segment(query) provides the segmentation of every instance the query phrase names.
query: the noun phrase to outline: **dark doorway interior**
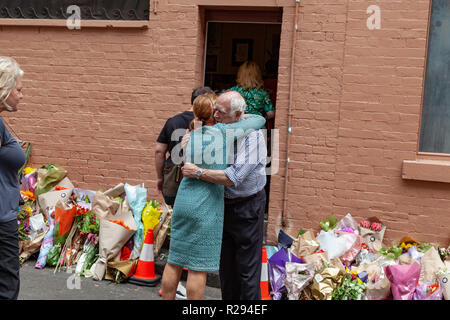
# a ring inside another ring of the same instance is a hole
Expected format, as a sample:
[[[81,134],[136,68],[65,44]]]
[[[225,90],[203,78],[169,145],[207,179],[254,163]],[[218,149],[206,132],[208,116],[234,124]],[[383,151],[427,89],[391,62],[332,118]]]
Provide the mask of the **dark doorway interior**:
[[[265,89],[271,93],[272,103],[276,103],[276,89],[281,28],[281,24],[249,23],[215,22],[208,22],[205,62],[205,71],[204,84],[218,91],[229,89],[235,84],[237,70],[241,64],[247,60],[252,60],[257,62],[261,69],[265,83]]]
[[[281,23],[273,22],[257,22],[211,21],[207,21],[207,29],[205,55],[204,78],[204,85],[210,87],[218,93],[222,91],[230,88],[236,84],[236,76],[239,66],[247,60],[252,60],[257,62],[262,72],[264,83],[264,89],[268,91],[273,105],[276,109],[276,100],[281,27]],[[269,158],[271,154],[271,131],[274,127],[274,119],[269,119],[266,125],[268,131],[267,136],[268,154]],[[270,189],[270,176],[267,176],[266,192],[267,196],[266,209],[266,219],[267,217]]]

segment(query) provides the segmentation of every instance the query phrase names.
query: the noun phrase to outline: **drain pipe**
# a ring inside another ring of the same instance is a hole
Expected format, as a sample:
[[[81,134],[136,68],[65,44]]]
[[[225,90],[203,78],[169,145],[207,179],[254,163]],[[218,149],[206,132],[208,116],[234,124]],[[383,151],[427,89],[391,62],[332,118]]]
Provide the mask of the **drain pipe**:
[[[287,204],[287,193],[288,177],[289,161],[290,163],[289,155],[290,139],[292,131],[291,124],[292,116],[292,112],[293,88],[295,60],[296,42],[296,34],[298,30],[298,15],[300,0],[296,0],[295,11],[295,18],[293,32],[291,54],[290,87],[289,95],[288,114],[288,124],[286,144],[286,152],[285,175],[284,185],[283,200],[283,207],[281,215],[281,226],[283,227],[287,226],[287,214],[286,210]]]

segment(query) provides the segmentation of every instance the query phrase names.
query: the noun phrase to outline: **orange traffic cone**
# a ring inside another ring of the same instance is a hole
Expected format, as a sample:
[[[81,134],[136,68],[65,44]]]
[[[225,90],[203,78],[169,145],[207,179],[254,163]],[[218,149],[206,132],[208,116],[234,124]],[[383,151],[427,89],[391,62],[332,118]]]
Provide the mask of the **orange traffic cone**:
[[[265,246],[263,246],[262,249],[262,267],[260,284],[261,294],[261,299],[264,300],[271,300],[271,298],[269,292],[268,270],[267,251],[267,250]]]
[[[161,277],[155,274],[154,254],[153,241],[153,230],[149,229],[147,232],[142,250],[140,255],[135,274],[129,278],[129,282],[135,284],[145,286],[155,286],[159,282]]]

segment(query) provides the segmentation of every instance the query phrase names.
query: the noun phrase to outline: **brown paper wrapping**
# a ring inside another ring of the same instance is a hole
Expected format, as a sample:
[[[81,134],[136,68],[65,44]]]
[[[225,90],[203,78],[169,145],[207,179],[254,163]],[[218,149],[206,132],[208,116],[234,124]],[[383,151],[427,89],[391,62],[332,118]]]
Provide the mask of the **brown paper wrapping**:
[[[323,269],[325,264],[330,267],[334,267],[339,269],[343,272],[345,272],[345,267],[339,258],[335,258],[330,260],[328,257],[327,252],[319,252],[321,253],[316,253],[305,256],[302,259],[305,263],[310,264],[312,264],[317,272],[318,272]]]
[[[43,213],[47,218],[48,219],[50,215],[50,212],[51,208],[55,207],[57,202],[61,200],[62,201],[66,203],[68,203],[71,199],[72,193],[72,189],[68,189],[66,190],[56,191],[52,191],[42,194],[38,196],[39,207],[40,207]]]
[[[78,253],[82,252],[82,248],[83,244],[85,241],[87,236],[85,235],[81,235],[81,234],[78,230],[78,226],[75,224],[73,224],[74,229],[75,228],[73,236],[70,239],[70,234],[65,244],[66,264],[71,265],[76,265],[76,264],[78,260],[81,255]]]
[[[316,253],[305,256],[302,257],[302,259],[305,263],[309,264],[313,264],[314,267],[316,271],[319,271],[323,268],[324,262],[329,264],[329,260],[326,252],[321,252],[323,253]]]
[[[155,227],[154,232],[154,237],[155,239],[158,234],[158,233],[162,226],[165,220],[167,215],[170,211],[170,210],[166,203],[164,202],[161,203],[163,211],[160,217],[159,216],[160,223]]]
[[[436,280],[436,274],[440,269],[445,268],[445,264],[440,258],[439,254],[436,248],[433,246],[427,250],[421,258],[421,262],[422,268],[421,276],[419,280],[421,282],[426,281],[430,281],[435,284]]]
[[[34,240],[30,241],[19,241],[19,245],[20,253],[19,258],[22,263],[26,260],[33,254],[39,251],[41,246],[41,244],[45,235],[48,231],[48,228],[46,231],[39,234]]]
[[[450,300],[450,281],[449,283],[450,278],[450,274],[446,273],[448,274],[439,274],[437,275],[437,279],[439,282],[443,295],[445,300]]]
[[[105,275],[105,279],[108,280],[115,281],[115,275],[117,271],[121,273],[125,278],[128,278],[134,271],[137,265],[138,260],[127,260],[123,261],[108,261]]]
[[[359,227],[362,240],[362,242],[366,244],[369,248],[370,249],[376,252],[377,252],[382,248],[382,244],[386,228],[383,224],[382,227],[380,231],[375,231],[367,228]]]
[[[97,191],[94,197],[92,204],[92,210],[99,219],[116,219],[115,215],[121,203],[117,200],[112,199],[112,198],[104,193]]]
[[[301,293],[299,299],[302,300],[314,300],[312,294],[311,295],[311,291],[310,287],[306,287]]]
[[[290,250],[295,256],[299,257],[309,255],[316,251],[320,246],[320,245],[316,240],[312,231],[308,230],[303,234],[296,238],[290,248]]]
[[[104,192],[104,194],[112,198],[119,196],[121,196],[125,191],[124,185],[123,183],[119,183],[119,184],[112,188]]]
[[[398,261],[400,265],[410,265],[416,261],[412,256],[408,255],[401,255],[400,257],[399,255]]]
[[[369,300],[382,300],[386,299],[390,296],[391,292],[391,287],[390,282],[388,278],[384,277],[374,283],[370,281],[366,284],[366,299]]]
[[[332,294],[334,290],[337,286],[341,285],[344,273],[341,269],[332,267],[328,267],[319,272],[314,276],[313,281],[311,287],[311,293],[314,299],[319,300],[332,300]]]
[[[154,257],[157,257],[162,246],[166,238],[168,231],[169,226],[171,219],[171,211],[167,211],[164,221],[158,225],[162,225],[157,234],[154,243]]]
[[[71,189],[75,188],[71,181],[68,177],[65,177],[65,178],[58,182],[51,190],[52,191],[54,191],[57,186],[63,187],[64,188]]]
[[[122,248],[125,244],[134,234],[137,228],[132,212],[127,199],[124,200],[115,214],[112,213],[117,204],[108,197],[103,197],[97,193],[94,198],[93,207],[93,213],[102,215],[104,218],[99,217],[100,219],[99,244],[99,256],[93,275],[94,280],[102,280],[106,271],[106,266],[108,261],[114,261],[120,253]],[[132,230],[130,230],[118,224],[108,221],[109,220],[123,220],[124,224]],[[104,201],[95,201],[101,199]],[[110,202],[105,198],[109,198]],[[96,206],[94,210],[94,205]]]

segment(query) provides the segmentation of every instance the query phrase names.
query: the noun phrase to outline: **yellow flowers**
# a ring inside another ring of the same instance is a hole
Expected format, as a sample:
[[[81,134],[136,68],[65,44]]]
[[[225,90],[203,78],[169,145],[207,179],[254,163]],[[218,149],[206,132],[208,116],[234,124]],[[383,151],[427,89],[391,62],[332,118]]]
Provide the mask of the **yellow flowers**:
[[[34,210],[29,206],[26,206],[24,209],[29,216],[31,216],[31,212]]]
[[[402,248],[404,248],[408,249],[412,247],[414,245],[411,243],[407,243],[407,244],[403,242],[403,243],[400,244],[401,249]]]
[[[347,268],[349,267],[346,267],[346,272],[350,275],[353,280],[358,280],[356,281],[360,284],[364,284],[362,280],[358,277],[358,272],[354,270],[352,271]]]
[[[162,212],[154,207],[155,204],[151,201],[147,202],[141,214],[141,218],[144,226],[144,234],[146,234],[149,229],[150,229],[154,230],[159,223],[160,223],[159,218]]]
[[[30,167],[25,167],[23,171],[24,175],[26,175],[34,171],[35,171],[35,169]]]

